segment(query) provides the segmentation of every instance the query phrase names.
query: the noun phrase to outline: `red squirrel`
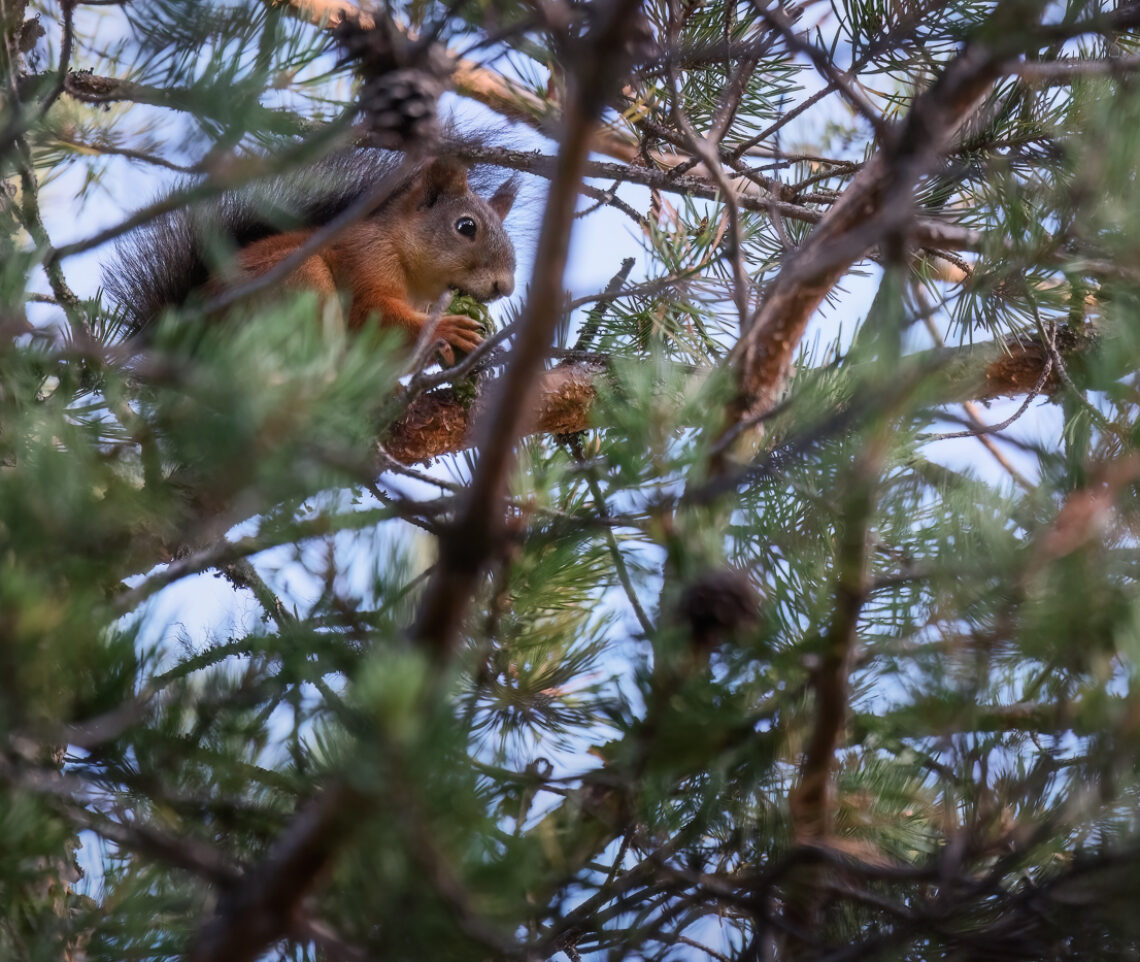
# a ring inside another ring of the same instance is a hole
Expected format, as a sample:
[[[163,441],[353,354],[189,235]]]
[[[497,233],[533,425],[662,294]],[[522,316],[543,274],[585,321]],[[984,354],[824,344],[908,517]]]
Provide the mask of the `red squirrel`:
[[[428,320],[428,312],[446,290],[456,290],[485,302],[514,292],[515,254],[503,223],[517,193],[513,179],[503,183],[487,201],[470,190],[465,165],[444,157],[423,163],[400,182],[364,218],[340,232],[285,277],[285,286],[313,290],[329,298],[345,297],[348,329],[358,329],[374,316],[380,325],[403,330],[413,344]],[[365,149],[337,153],[301,176],[279,178],[258,189],[228,192],[201,209],[179,209],[136,232],[119,248],[117,262],[105,271],[105,286],[126,312],[134,332],[143,334],[165,308],[183,304],[197,292],[214,293],[266,272],[305,243],[314,232],[363,196],[383,177],[389,177],[400,166],[400,155]],[[470,352],[482,338],[479,322],[464,315],[444,314],[434,332],[447,345],[441,351],[447,364],[454,361],[453,349]],[[216,254],[219,238],[229,247],[230,262],[221,270]]]

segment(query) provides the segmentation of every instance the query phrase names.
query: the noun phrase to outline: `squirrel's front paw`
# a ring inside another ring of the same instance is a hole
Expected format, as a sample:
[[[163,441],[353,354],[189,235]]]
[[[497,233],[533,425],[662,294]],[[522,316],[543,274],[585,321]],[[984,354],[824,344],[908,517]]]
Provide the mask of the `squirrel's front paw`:
[[[445,342],[444,346],[440,348],[439,352],[445,364],[449,366],[455,363],[454,349],[467,353],[471,352],[483,339],[483,327],[480,321],[465,315],[449,314],[441,317],[434,332],[434,337]]]

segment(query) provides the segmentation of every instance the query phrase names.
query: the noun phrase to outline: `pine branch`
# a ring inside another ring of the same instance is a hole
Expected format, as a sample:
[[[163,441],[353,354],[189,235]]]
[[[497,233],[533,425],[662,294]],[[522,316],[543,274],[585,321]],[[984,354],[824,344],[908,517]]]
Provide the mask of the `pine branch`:
[[[453,53],[454,68],[451,80],[456,91],[513,120],[524,122],[540,130],[549,131],[556,129],[560,121],[561,107],[553,101],[541,98],[525,88],[494,71]],[[333,28],[345,20],[351,20],[366,30],[375,26],[375,18],[348,0],[269,0],[274,5],[285,1],[302,16],[323,27]],[[590,133],[590,151],[605,154],[627,162],[636,157],[637,143],[604,126]]]
[[[439,562],[425,593],[418,620],[411,635],[444,662],[450,657],[475,587],[485,565],[498,549],[503,520],[501,503],[517,439],[522,434],[540,388],[539,371],[553,339],[560,314],[558,307],[578,191],[590,147],[590,136],[603,109],[610,84],[620,76],[626,59],[629,36],[640,6],[637,0],[616,0],[610,8],[598,10],[591,31],[567,50],[573,64],[559,155],[559,169],[548,193],[529,294],[510,359],[480,430],[480,461],[453,527],[441,540]]]
[[[862,451],[840,486],[847,494],[837,537],[833,610],[816,667],[809,683],[814,692],[813,721],[804,752],[799,781],[787,799],[792,836],[798,844],[817,842],[835,835],[836,788],[833,777],[850,710],[850,676],[855,658],[860,616],[868,596],[869,542],[886,439],[881,429]],[[789,916],[794,925],[807,929],[817,928],[824,894],[823,879],[817,868],[789,898]]]
[[[738,393],[725,412],[728,428],[774,407],[810,317],[845,272],[874,242],[911,232],[912,189],[950,147],[956,132],[974,111],[981,96],[1003,72],[1016,53],[1051,38],[1064,39],[1097,29],[1124,29],[1140,17],[1140,8],[1135,3],[1104,17],[1040,28],[1018,21],[1026,12],[1018,0],[1003,0],[990,16],[989,36],[1003,38],[988,45],[971,41],[943,70],[934,85],[914,101],[905,121],[859,172],[807,240],[784,265],[732,354],[739,381]],[[727,464],[718,457],[712,468],[725,471]],[[1001,25],[1011,29],[1020,24],[1010,37]]]
[[[415,400],[398,422],[384,445],[389,454],[400,462],[411,463],[426,460],[470,447],[478,433],[476,423],[493,416],[484,400],[472,404],[446,389],[424,395]],[[558,366],[539,378],[538,395],[534,404],[534,420],[527,430],[551,434],[567,434],[587,429],[590,425],[590,413],[597,394],[595,380],[600,376],[597,362],[579,362]],[[500,390],[495,381],[481,385],[480,399]]]
[[[354,791],[343,784],[336,783],[325,788],[317,798],[296,815],[290,826],[281,833],[263,862],[248,872],[221,898],[216,916],[202,927],[188,956],[188,962],[252,962],[270,945],[294,931],[302,923],[301,903],[320,878],[349,834],[360,799]]]
[[[192,89],[168,86],[158,87],[113,77],[97,75],[88,71],[71,71],[66,76],[63,89],[67,94],[80,102],[95,105],[127,102],[165,108],[200,116],[209,116],[213,100]],[[284,108],[268,108],[252,100],[246,107],[248,122],[251,128],[288,136],[302,136],[313,133],[321,126],[308,118]]]
[[[1038,336],[1018,336],[993,344],[945,349],[917,357],[916,363],[944,368],[947,391],[941,402],[984,401],[1029,394],[1037,387],[1042,395],[1053,395],[1061,386],[1059,375],[1051,368],[1050,347]],[[398,422],[385,446],[393,457],[406,463],[426,460],[472,446],[476,432],[473,425],[486,415],[485,404],[462,401],[445,389],[419,397]],[[591,418],[599,381],[607,376],[596,360],[565,363],[547,372],[541,380],[531,432],[549,434],[575,433],[595,426]],[[1069,364],[1080,368],[1101,342],[1093,332],[1078,334],[1064,331],[1058,333],[1059,348]],[[481,397],[497,389],[492,381],[481,387]]]
[[[55,800],[78,828],[92,831],[109,840],[161,862],[176,866],[223,887],[233,884],[239,877],[238,867],[214,848],[192,839],[176,837],[145,823],[117,821],[97,811],[97,807],[91,804],[91,786],[80,779],[53,771],[24,767],[9,759],[6,753],[0,756],[0,779],[10,787],[16,787]]]
[[[636,138],[603,125],[590,135],[590,152],[613,157],[621,163],[589,162],[585,176],[605,178],[711,200],[723,197],[721,179],[704,168],[686,174],[681,172],[698,161],[689,153],[648,152],[655,165],[649,168],[640,162],[642,147]],[[494,71],[464,59],[458,59],[452,80],[458,93],[468,96],[509,118],[528,122],[542,130],[554,129],[562,110],[559,104],[538,97]],[[735,172],[736,198],[743,209],[787,217],[809,223],[819,223],[823,213],[790,201]],[[469,143],[449,145],[457,157],[468,161],[493,163],[550,178],[556,167],[556,158]],[[913,228],[915,241],[922,247],[951,250],[978,250],[983,242],[980,232],[928,218],[917,218]],[[290,4],[317,23],[332,27],[348,16],[368,28],[375,20],[345,0],[289,0]],[[718,146],[723,162],[740,166],[736,152]]]
[[[846,270],[871,245],[893,233],[907,230],[912,205],[910,195],[919,177],[930,169],[950,144],[954,133],[998,75],[1000,64],[1008,55],[971,43],[942,73],[939,80],[930,90],[916,98],[905,123],[860,171],[807,240],[785,263],[730,357],[738,376],[738,392],[725,413],[728,427],[770,409],[777,400],[810,317]],[[723,472],[728,465],[718,457],[712,468]]]
[[[30,114],[25,114],[20,82],[12,85],[17,96],[11,118],[0,134],[0,157],[4,156],[13,145],[42,120],[64,91],[65,81],[69,71],[74,44],[74,27],[73,18],[76,0],[60,0],[62,19],[62,34],[58,67],[51,88]],[[22,18],[22,2],[15,12]]]
[[[638,184],[656,190],[709,200],[721,199],[721,189],[713,178],[695,173],[679,175],[670,170],[592,161],[585,166],[585,176]],[[556,158],[537,153],[463,142],[448,145],[460,159],[493,164],[549,178],[555,169]],[[829,213],[784,199],[734,175],[736,201],[745,210],[781,216],[804,223],[819,224]],[[959,251],[979,251],[985,239],[981,231],[932,218],[918,217],[913,224],[913,239],[917,245],[938,250]],[[864,250],[870,250],[874,245],[870,242]],[[673,154],[673,164],[679,159]]]
[[[1058,85],[1071,83],[1082,78],[1095,77],[1124,78],[1140,70],[1140,55],[1129,55],[1100,60],[1086,60],[1028,61],[1012,67],[1011,72],[1027,83],[1049,85]]]
[[[148,596],[187,576],[247,558],[277,544],[335,530],[337,521],[324,516],[301,522],[275,535],[258,535],[229,542],[220,533],[260,507],[244,498],[242,516],[234,516],[231,499],[215,491],[207,501],[196,498],[192,489],[186,491],[186,513],[176,531],[138,532],[129,555],[135,571],[168,559],[188,546],[202,545],[113,600],[114,611],[125,613],[136,609]],[[443,387],[415,397],[385,437],[373,464],[353,467],[362,480],[388,470],[391,459],[410,465],[476,446],[480,432],[496,424],[491,401],[500,389],[498,380],[482,380],[475,401]],[[1043,381],[1051,362],[1050,346],[1037,336],[1020,336],[992,344],[932,351],[914,358],[915,364],[932,372],[940,371],[946,392],[941,404],[1024,395],[1041,385],[1042,395],[1052,395],[1062,387],[1055,365]],[[595,402],[607,376],[602,358],[593,356],[565,362],[539,376],[525,432],[557,435],[577,433],[596,426]],[[1083,369],[1101,341],[1092,331],[1078,334],[1062,330],[1057,335],[1057,347],[1068,365],[1079,372],[1082,384],[1088,382]],[[378,510],[377,517],[407,517],[414,521],[423,508],[395,503]],[[1109,381],[1119,373],[1101,372]],[[735,475],[723,481],[733,487]]]
[[[28,234],[41,251],[49,252],[53,249],[41,216],[38,202],[39,188],[31,160],[29,148],[21,136],[16,138],[16,145],[20,164],[19,171],[22,192],[21,219]],[[81,310],[79,299],[69,285],[58,262],[46,257],[44,261],[44,270],[56,302],[64,311],[74,336],[87,340],[89,332],[87,321]]]

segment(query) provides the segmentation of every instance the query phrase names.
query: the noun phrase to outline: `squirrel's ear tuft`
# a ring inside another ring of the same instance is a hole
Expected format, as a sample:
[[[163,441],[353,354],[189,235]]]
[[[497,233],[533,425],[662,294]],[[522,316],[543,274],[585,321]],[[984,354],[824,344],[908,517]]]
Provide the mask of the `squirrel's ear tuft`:
[[[513,175],[499,187],[489,199],[488,204],[501,220],[505,219],[511,208],[516,198],[518,190],[518,175]]]
[[[421,205],[432,206],[443,196],[463,196],[469,192],[466,166],[453,159],[440,157],[430,162],[423,170],[420,176]]]

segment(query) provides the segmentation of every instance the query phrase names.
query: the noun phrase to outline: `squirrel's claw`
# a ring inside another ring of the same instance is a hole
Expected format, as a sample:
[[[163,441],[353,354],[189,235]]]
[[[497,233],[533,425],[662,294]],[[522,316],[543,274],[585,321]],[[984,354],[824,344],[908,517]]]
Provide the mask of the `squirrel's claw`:
[[[455,365],[455,356],[454,351],[448,343],[443,341],[438,341],[436,351],[439,357],[442,367],[451,367]]]
[[[483,339],[483,329],[478,321],[465,315],[444,315],[439,321],[436,331],[436,337],[446,342],[450,359],[445,354],[445,360],[449,365],[454,363],[454,355],[450,348],[457,349],[465,353],[471,352]]]

